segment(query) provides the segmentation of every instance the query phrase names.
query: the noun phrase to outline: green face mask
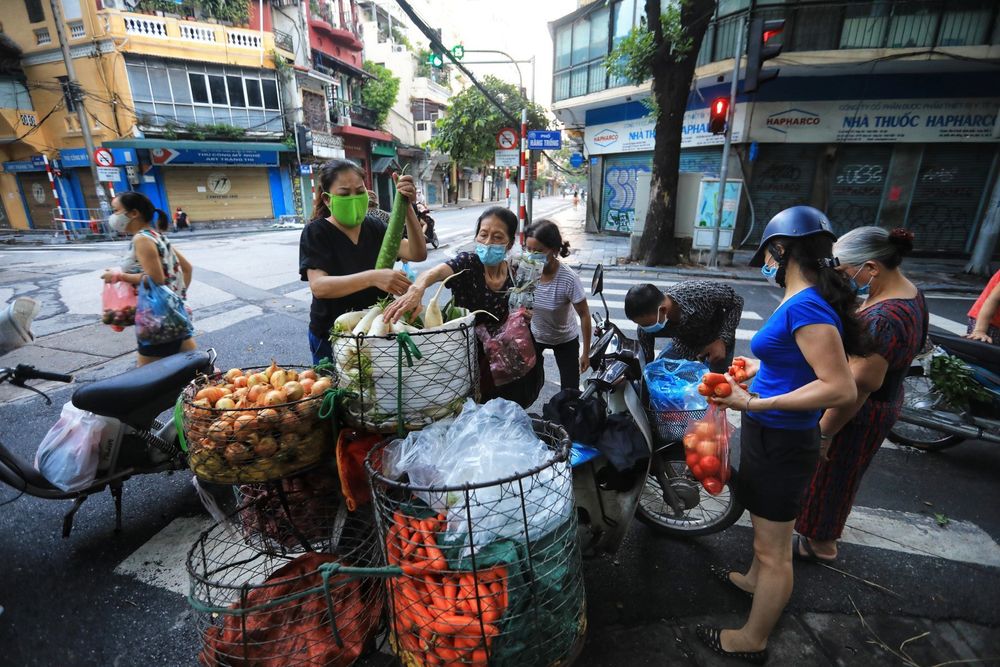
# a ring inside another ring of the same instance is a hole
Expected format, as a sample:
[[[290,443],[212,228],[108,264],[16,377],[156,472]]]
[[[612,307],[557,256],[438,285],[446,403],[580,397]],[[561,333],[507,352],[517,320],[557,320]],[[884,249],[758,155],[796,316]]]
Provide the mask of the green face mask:
[[[367,193],[346,196],[340,195],[332,195],[328,193],[329,201],[329,208],[332,215],[339,223],[348,228],[356,227],[361,224],[367,214],[369,198]]]

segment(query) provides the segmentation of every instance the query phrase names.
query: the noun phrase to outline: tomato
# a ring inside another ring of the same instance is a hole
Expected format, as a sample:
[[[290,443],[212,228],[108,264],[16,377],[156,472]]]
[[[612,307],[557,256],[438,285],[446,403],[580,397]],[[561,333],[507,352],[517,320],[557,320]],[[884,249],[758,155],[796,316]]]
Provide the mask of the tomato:
[[[703,396],[710,396],[712,393],[712,388],[702,382],[697,389],[699,394]]]
[[[697,422],[694,432],[700,437],[705,438],[714,437],[714,426],[712,423],[705,421]]]
[[[727,383],[723,384],[719,384],[714,387],[714,395],[718,397],[727,397],[731,395],[732,391],[732,387]]]
[[[745,368],[746,364],[746,359],[740,357],[736,357],[733,361],[733,366],[737,368]]]
[[[712,495],[717,495],[722,491],[724,484],[716,477],[706,477],[705,479],[701,479],[703,486],[708,493]]]
[[[745,382],[748,380],[748,376],[744,369],[735,369],[735,372],[731,374],[735,381],[739,383]]]
[[[714,439],[705,439],[698,442],[695,450],[699,456],[705,457],[708,456],[716,457],[718,453],[718,446]]]
[[[717,456],[711,455],[700,457],[700,465],[703,471],[708,475],[713,476],[717,474],[721,467],[721,461]]]
[[[690,469],[699,464],[701,458],[696,452],[692,452],[687,454],[686,459],[685,458],[687,467]]]
[[[724,375],[719,373],[706,373],[702,379],[702,383],[703,383],[711,387],[717,385],[721,383],[728,383]]]
[[[694,465],[690,467],[691,472],[695,479],[701,481],[704,476],[704,472],[698,463]]]
[[[686,434],[683,439],[684,447],[686,451],[690,452],[694,450],[697,443],[698,437],[694,432]]]

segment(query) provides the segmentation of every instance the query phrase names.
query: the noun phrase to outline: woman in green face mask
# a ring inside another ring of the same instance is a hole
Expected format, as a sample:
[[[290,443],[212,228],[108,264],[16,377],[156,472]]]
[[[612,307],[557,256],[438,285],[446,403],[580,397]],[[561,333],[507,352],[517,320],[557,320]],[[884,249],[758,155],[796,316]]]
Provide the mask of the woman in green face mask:
[[[366,172],[354,162],[336,159],[320,166],[313,220],[304,227],[300,240],[300,279],[308,282],[313,296],[310,314],[309,341],[314,363],[324,358],[333,358],[328,334],[335,319],[345,312],[369,308],[388,294],[397,296],[405,293],[411,283],[403,272],[392,269],[374,270],[375,265],[387,228],[386,223],[368,214],[369,195],[365,182]],[[427,258],[427,251],[419,221],[411,206],[406,206],[408,238],[400,242],[399,259],[418,262]],[[417,194],[412,176],[402,176],[396,181],[397,195],[404,197],[412,204]]]

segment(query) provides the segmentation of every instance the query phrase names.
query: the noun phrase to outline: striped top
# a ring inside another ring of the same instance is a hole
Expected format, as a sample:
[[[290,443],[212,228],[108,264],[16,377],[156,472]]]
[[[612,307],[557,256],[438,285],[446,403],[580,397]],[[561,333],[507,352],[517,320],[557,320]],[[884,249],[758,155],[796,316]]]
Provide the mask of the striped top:
[[[586,296],[579,276],[570,268],[560,263],[556,274],[548,281],[540,280],[535,288],[531,329],[536,341],[549,345],[557,345],[571,341],[580,335],[579,321],[571,306],[585,300]]]

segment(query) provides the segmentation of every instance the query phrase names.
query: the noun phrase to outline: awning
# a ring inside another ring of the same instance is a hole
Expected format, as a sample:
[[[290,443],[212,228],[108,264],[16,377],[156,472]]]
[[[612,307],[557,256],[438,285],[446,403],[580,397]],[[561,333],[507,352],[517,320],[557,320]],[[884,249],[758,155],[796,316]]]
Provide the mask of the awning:
[[[341,134],[349,136],[363,137],[368,139],[391,142],[393,140],[391,135],[385,132],[372,130],[355,126],[341,126],[331,126],[331,134]]]
[[[372,154],[384,157],[396,157],[397,153],[395,147],[390,144],[385,144],[380,143],[373,145],[371,150]]]
[[[390,171],[400,171],[401,168],[395,157],[379,157],[372,162],[372,174],[381,174]]]

